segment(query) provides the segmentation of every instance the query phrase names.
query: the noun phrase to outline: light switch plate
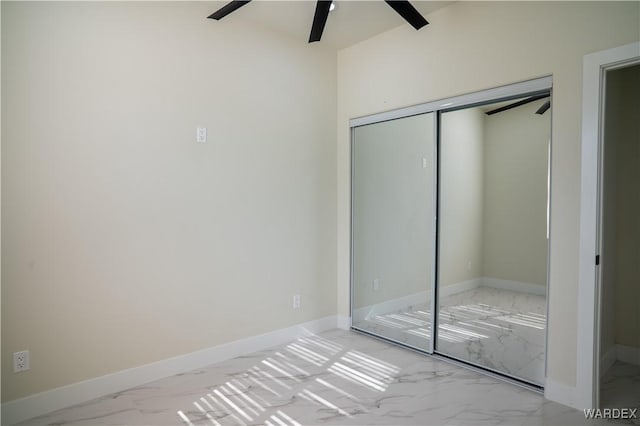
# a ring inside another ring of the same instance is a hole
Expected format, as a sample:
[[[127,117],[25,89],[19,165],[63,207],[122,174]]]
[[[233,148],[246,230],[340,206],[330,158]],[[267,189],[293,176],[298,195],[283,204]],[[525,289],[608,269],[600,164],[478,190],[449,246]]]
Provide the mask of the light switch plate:
[[[207,129],[203,127],[198,127],[197,130],[197,134],[196,141],[199,143],[206,143],[207,137]]]

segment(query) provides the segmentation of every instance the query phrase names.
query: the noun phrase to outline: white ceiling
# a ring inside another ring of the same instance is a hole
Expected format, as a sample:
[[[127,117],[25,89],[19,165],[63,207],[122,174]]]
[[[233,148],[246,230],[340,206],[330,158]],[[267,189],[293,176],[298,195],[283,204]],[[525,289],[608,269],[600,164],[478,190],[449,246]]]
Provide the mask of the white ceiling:
[[[322,36],[321,44],[334,49],[339,49],[349,46],[396,27],[409,24],[382,0],[335,0],[336,8],[330,14]],[[308,41],[314,15],[316,2],[311,0],[288,1],[255,0],[222,19],[226,21],[241,20],[304,41]],[[452,1],[419,1],[413,0],[412,4],[425,18],[431,12],[452,3]],[[220,1],[207,2],[211,7],[211,14],[229,2],[224,0]]]

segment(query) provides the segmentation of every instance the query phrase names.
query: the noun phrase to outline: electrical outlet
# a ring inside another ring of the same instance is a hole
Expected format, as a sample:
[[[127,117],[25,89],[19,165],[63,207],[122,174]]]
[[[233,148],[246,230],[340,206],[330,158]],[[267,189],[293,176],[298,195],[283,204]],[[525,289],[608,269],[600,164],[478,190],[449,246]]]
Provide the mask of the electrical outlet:
[[[375,293],[376,292],[379,290],[380,283],[378,278],[377,278],[372,281],[372,289]]]
[[[24,371],[29,370],[30,366],[29,365],[29,350],[24,350],[26,351],[14,352],[13,357],[14,373],[16,373]]]
[[[293,298],[293,308],[296,309],[300,308],[301,302],[301,296],[299,295],[294,295]]]

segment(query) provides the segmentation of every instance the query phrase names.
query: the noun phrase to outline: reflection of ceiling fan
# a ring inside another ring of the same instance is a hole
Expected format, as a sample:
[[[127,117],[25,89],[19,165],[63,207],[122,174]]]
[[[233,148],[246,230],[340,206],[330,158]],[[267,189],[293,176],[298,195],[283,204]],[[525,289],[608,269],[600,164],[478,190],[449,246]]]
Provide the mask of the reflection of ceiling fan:
[[[386,0],[384,1],[417,30],[428,24],[427,20],[406,0]],[[317,0],[315,13],[309,39],[309,43],[320,40],[327,20],[332,2],[331,0]],[[209,16],[208,18],[212,19],[219,20],[250,2],[252,0],[233,0]]]
[[[548,94],[535,95],[513,103],[491,110],[485,113],[486,115],[490,115],[498,113],[533,102],[542,99],[548,98],[551,96],[547,93]],[[536,114],[542,115],[551,107],[550,99],[541,105],[541,106],[536,112]]]

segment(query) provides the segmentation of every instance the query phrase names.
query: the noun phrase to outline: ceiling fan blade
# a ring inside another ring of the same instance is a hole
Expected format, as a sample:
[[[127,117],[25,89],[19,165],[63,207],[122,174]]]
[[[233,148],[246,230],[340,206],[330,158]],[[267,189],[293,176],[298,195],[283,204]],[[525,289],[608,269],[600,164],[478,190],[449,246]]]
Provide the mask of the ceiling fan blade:
[[[313,42],[320,41],[327,20],[332,0],[317,0],[316,7],[312,26],[309,39],[309,43]]]
[[[207,18],[212,19],[219,20],[243,6],[250,2],[252,0],[233,0],[209,16]]]
[[[550,108],[550,100],[546,102],[536,111],[536,114],[542,115],[543,114]]]
[[[392,8],[417,30],[418,30],[429,23],[408,1],[404,0],[385,0],[386,3]]]
[[[492,115],[501,112],[509,110],[541,99],[549,97],[549,94],[543,94],[531,96],[525,99],[515,102],[493,110],[491,110],[485,113],[487,115]]]

